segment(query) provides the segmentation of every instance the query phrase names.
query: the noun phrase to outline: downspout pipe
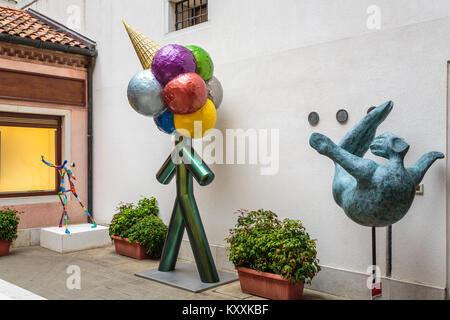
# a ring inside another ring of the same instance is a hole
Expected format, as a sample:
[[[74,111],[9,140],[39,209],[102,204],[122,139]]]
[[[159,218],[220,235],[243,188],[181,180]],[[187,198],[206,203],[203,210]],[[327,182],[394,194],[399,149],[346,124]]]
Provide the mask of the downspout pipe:
[[[94,185],[93,172],[93,73],[95,65],[96,59],[94,55],[90,60],[88,71],[88,95],[87,116],[88,128],[87,137],[88,157],[87,161],[88,185],[88,210],[94,218],[93,207],[93,189]]]

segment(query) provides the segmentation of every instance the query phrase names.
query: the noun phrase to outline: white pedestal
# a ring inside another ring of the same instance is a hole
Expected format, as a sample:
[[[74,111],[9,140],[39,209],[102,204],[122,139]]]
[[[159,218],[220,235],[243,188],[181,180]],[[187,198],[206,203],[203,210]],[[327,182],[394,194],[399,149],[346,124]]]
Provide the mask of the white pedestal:
[[[12,284],[0,279],[0,300],[46,300],[46,299],[33,293],[22,288]]]
[[[41,247],[47,248],[47,249],[61,253],[65,253],[106,246],[111,244],[111,237],[110,239],[108,228],[103,226],[98,225],[96,228],[92,228],[92,224],[80,224],[78,225],[69,225],[70,234],[65,234],[65,228],[54,227],[44,228],[41,229],[40,238],[40,243]]]

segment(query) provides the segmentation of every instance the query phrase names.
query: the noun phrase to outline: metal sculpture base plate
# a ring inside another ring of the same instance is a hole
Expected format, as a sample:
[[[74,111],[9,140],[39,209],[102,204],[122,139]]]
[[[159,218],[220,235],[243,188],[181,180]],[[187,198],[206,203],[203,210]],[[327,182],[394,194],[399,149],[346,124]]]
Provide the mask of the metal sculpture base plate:
[[[179,263],[176,264],[176,270],[168,272],[162,272],[157,269],[153,269],[137,273],[136,276],[152,280],[171,286],[197,293],[223,285],[238,280],[238,276],[235,274],[218,271],[220,281],[216,283],[205,283],[201,282],[196,266],[191,264]]]

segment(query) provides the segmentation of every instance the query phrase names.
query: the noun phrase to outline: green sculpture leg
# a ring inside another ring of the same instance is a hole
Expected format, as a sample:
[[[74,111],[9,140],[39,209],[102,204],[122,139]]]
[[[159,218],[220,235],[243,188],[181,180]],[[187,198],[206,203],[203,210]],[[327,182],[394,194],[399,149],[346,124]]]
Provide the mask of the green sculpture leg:
[[[196,263],[201,280],[206,283],[214,283],[220,281],[218,275],[203,226],[193,193],[193,181],[192,174],[189,172],[184,164],[177,165],[177,189],[178,197],[181,206],[181,210]]]
[[[220,281],[209,246],[196,202],[193,193],[193,178],[194,176],[200,185],[208,185],[214,178],[214,174],[192,150],[181,147],[182,156],[188,158],[187,164],[182,163],[177,165],[172,161],[172,157],[169,156],[157,175],[158,181],[163,184],[168,184],[176,174],[177,192],[177,197],[174,206],[168,232],[164,246],[161,261],[159,267],[159,271],[168,272],[174,270],[184,232],[184,228],[186,227],[191,246],[194,256],[199,274],[202,282],[207,283],[215,283]],[[176,144],[181,143],[184,138],[180,138]]]
[[[193,197],[184,194],[180,199],[183,215],[186,222],[186,227],[197,267],[202,282],[211,283],[219,282],[219,278],[217,272],[202,223],[200,217],[197,206]]]
[[[171,218],[169,225],[168,233],[166,237],[161,259],[159,267],[159,271],[166,271],[164,272],[174,271],[180,247],[184,232],[184,226],[183,215],[181,211],[180,201],[176,198]]]

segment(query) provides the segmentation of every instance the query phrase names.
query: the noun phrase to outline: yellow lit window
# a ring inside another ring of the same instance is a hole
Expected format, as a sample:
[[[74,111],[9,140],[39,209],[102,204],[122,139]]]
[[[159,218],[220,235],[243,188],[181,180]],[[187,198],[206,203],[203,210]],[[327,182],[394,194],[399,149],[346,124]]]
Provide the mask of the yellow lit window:
[[[47,161],[58,164],[60,160],[60,120],[58,117],[14,114],[0,112],[0,197],[26,196],[37,195],[52,194],[56,192],[56,188],[58,181],[56,170],[45,165],[41,161],[41,155],[43,155]]]

